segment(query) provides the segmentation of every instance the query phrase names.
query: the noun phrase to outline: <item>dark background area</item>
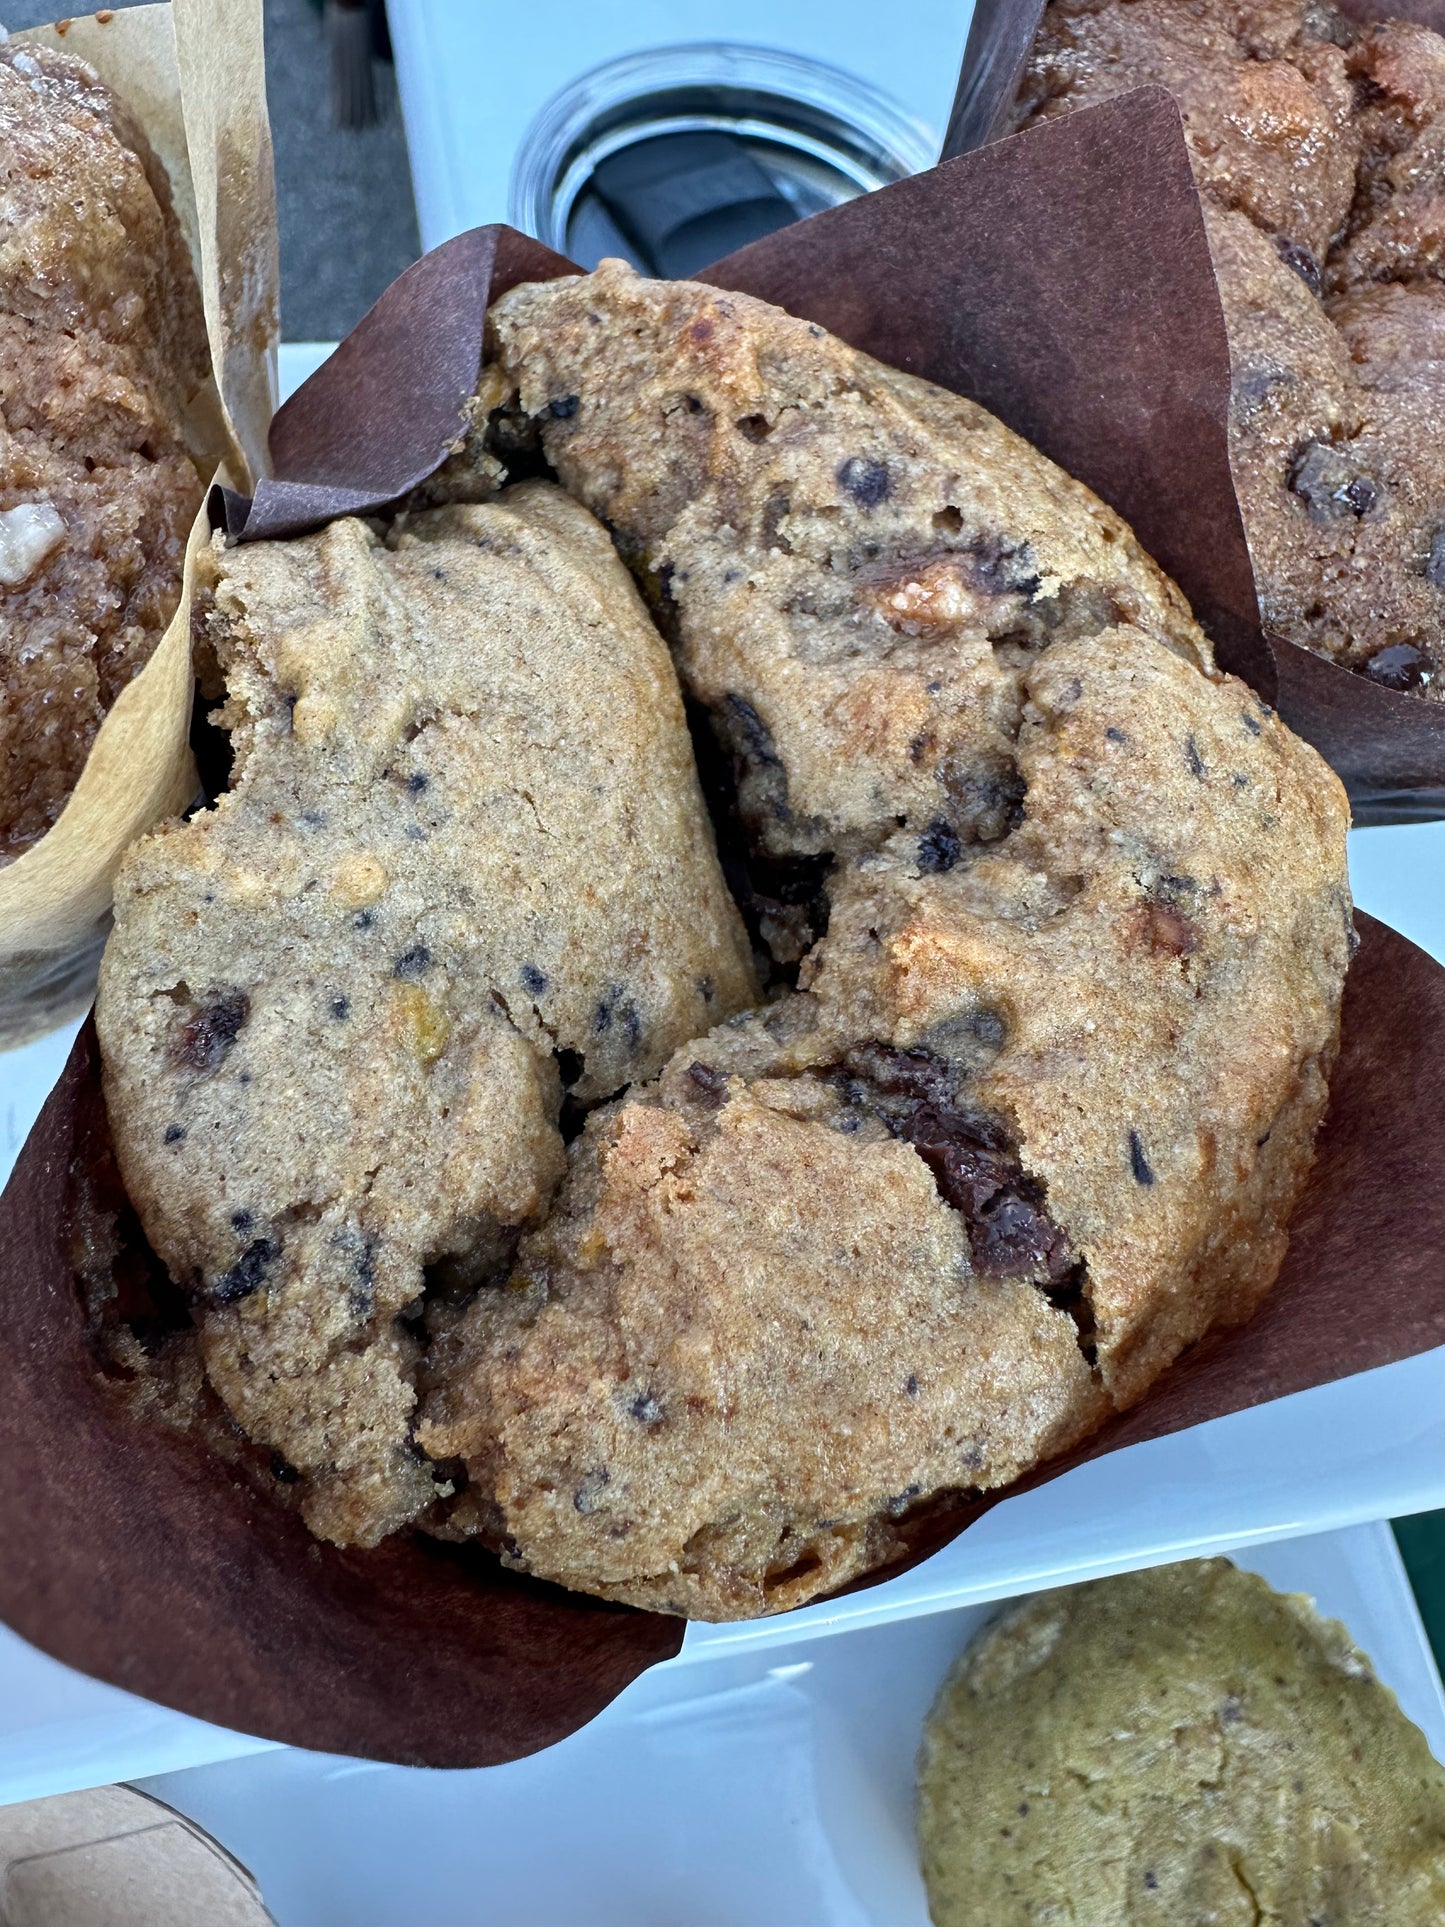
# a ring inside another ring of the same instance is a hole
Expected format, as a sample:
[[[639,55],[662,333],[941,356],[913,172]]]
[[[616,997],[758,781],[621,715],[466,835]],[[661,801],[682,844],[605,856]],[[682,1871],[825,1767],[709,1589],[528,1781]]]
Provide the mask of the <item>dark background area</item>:
[[[336,129],[331,122],[330,54],[320,7],[311,0],[264,0],[268,89],[276,161],[282,292],[282,334],[286,340],[333,340],[347,332],[392,279],[419,254],[419,247],[406,146],[391,66],[378,62],[375,69],[381,117],[377,126],[357,131]],[[62,18],[66,8],[56,0],[0,0],[0,19],[10,31]]]

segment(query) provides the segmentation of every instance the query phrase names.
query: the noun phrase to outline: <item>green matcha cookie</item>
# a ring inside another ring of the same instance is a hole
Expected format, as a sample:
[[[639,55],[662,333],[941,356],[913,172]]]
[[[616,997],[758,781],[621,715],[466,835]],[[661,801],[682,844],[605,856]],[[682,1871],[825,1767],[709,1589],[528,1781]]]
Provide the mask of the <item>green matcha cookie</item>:
[[[1180,1564],[1041,1595],[1008,1612],[966,1650],[930,1714],[920,1760],[919,1831],[925,1880],[935,1927],[1434,1927],[1445,1920],[1445,1772],[1338,1623],[1322,1619],[1303,1596],[1283,1596],[1221,1559]]]

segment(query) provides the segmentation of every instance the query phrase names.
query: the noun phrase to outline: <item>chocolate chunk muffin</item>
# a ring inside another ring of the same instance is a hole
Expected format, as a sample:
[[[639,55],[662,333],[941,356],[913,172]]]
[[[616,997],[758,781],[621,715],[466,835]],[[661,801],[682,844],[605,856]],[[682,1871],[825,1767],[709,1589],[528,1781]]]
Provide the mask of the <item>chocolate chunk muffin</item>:
[[[1325,1097],[1350,944],[1343,793],[1328,769],[1240,684],[1221,676],[1178,595],[1108,510],[977,408],[888,370],[765,304],[695,286],[645,283],[612,264],[591,276],[516,289],[496,306],[493,345],[560,476],[605,517],[670,622],[685,683],[736,753],[739,810],[756,856],[822,862],[825,933],[803,959],[796,988],[678,1051],[662,1076],[590,1118],[549,1219],[524,1241],[507,1291],[483,1291],[430,1357],[420,1443],[469,1475],[444,1529],[479,1534],[524,1570],[621,1601],[706,1618],[737,1618],[799,1604],[895,1556],[898,1517],[943,1492],[994,1489],[1084,1436],[1212,1324],[1247,1317],[1276,1276]]]
[[[1140,84],[1162,84],[1177,98],[1206,220],[1233,360],[1231,457],[1265,624],[1275,634],[1361,672],[1387,687],[1438,697],[1445,688],[1445,467],[1440,456],[1442,392],[1434,315],[1445,293],[1445,38],[1409,21],[1364,26],[1319,0],[1270,0],[1221,6],[1158,0],[1054,0],[1048,8],[1017,100],[1016,125],[1064,113]]]
[[[8,160],[0,188],[0,773],[0,863],[41,837],[60,814],[108,708],[150,656],[178,605],[185,545],[204,485],[187,448],[187,412],[209,376],[209,356],[200,297],[164,171],[131,114],[85,63],[62,53],[0,45],[0,137]]]
[[[745,936],[718,869],[671,664],[603,530],[559,490],[536,482],[489,503],[408,514],[384,532],[346,519],[311,537],[209,552],[200,638],[224,678],[234,773],[214,808],[143,838],[122,865],[96,1011],[120,1172],[153,1247],[191,1300],[207,1376],[246,1435],[276,1453],[315,1533],[339,1543],[371,1544],[429,1507],[448,1483],[411,1443],[415,1372],[430,1330],[482,1283],[505,1275],[520,1229],[539,1220],[564,1169],[562,1119],[661,1069],[673,1050],[755,996]]]
[[[1043,1594],[1007,1609],[965,1651],[929,1716],[919,1763],[918,1830],[930,1914],[937,1927],[1033,1927],[1050,1920],[1090,1927],[1181,1927],[1181,1923],[1329,1922],[1331,1927],[1431,1927],[1445,1915],[1445,1771],[1341,1625],[1322,1618],[1304,1595],[1282,1595],[1223,1560],[1192,1561]]]

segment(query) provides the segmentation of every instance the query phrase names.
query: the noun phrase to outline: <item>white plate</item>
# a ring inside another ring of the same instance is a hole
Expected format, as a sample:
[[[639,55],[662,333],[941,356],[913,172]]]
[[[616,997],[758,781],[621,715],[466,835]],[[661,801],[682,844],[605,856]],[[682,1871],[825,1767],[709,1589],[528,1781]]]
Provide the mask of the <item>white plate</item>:
[[[253,1871],[280,1927],[712,1927],[929,1927],[912,1835],[913,1763],[925,1714],[944,1675],[988,1610],[972,1608],[797,1646],[786,1655],[744,1654],[672,1665],[644,1678],[585,1731],[532,1760],[476,1773],[432,1773],[368,1766],[288,1751],[152,1780],[145,1789],[198,1821]],[[1382,1524],[1243,1553],[1239,1560],[1281,1589],[1311,1593],[1327,1614],[1342,1619],[1440,1756],[1445,1758],[1445,1699],[1391,1535]]]

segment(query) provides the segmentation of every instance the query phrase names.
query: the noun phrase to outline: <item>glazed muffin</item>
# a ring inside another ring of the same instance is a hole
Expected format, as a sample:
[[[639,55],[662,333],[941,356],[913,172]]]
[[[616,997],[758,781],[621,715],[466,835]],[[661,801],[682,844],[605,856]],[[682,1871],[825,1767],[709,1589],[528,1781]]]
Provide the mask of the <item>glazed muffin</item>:
[[[680,1050],[662,1076],[590,1118],[548,1221],[524,1240],[507,1291],[483,1291],[428,1359],[420,1443],[433,1457],[464,1460],[469,1482],[443,1523],[540,1576],[655,1609],[725,1619],[797,1605],[895,1556],[897,1518],[941,1493],[996,1489],[1090,1433],[1211,1325],[1246,1318],[1276,1276],[1326,1096],[1350,943],[1343,794],[1331,773],[1241,684],[1220,675],[1183,602],[1109,510],[978,408],[889,370],[766,304],[699,286],[645,282],[613,263],[593,275],[514,289],[492,314],[494,361],[562,481],[605,518],[670,627],[685,687],[735,756],[737,812],[757,860],[817,866],[814,919],[794,990]]]
[[[1445,286],[1445,38],[1408,21],[1365,27],[1321,0],[1233,0],[1225,7],[1170,0],[1056,0],[1048,7],[1019,94],[1014,124],[1022,127],[1147,83],[1165,86],[1176,98],[1201,195],[1231,349],[1231,457],[1266,628],[1391,688],[1435,696],[1445,687],[1445,474],[1438,451],[1445,404],[1436,340]]]
[[[965,1651],[928,1719],[919,1765],[918,1826],[929,1908],[936,1927],[1027,1927],[1053,1919],[1090,1927],[1181,1927],[1181,1923],[1328,1922],[1334,1927],[1433,1927],[1445,1910],[1445,1772],[1340,1624],[1323,1619],[1304,1596],[1282,1595],[1223,1560],[1193,1561],[1042,1594],[1008,1609]]]
[[[132,848],[121,871],[96,1012],[119,1169],[151,1244],[191,1302],[206,1374],[246,1436],[275,1453],[314,1531],[339,1543],[371,1543],[425,1510],[448,1486],[411,1443],[416,1371],[433,1323],[507,1268],[521,1229],[540,1220],[564,1168],[563,1125],[633,1081],[654,1075],[679,1045],[755,996],[745,935],[721,879],[668,655],[598,524],[557,490],[539,482],[508,491],[495,502],[400,516],[385,533],[345,519],[310,537],[209,552],[200,638],[224,679],[234,771],[214,809],[162,828]]]
[[[0,45],[0,126],[8,161],[0,194],[4,239],[0,244],[0,863],[19,854],[46,831],[61,813],[107,710],[154,650],[178,604],[185,546],[204,488],[186,441],[188,414],[209,376],[209,354],[200,297],[165,173],[131,114],[86,64],[66,54]]]

